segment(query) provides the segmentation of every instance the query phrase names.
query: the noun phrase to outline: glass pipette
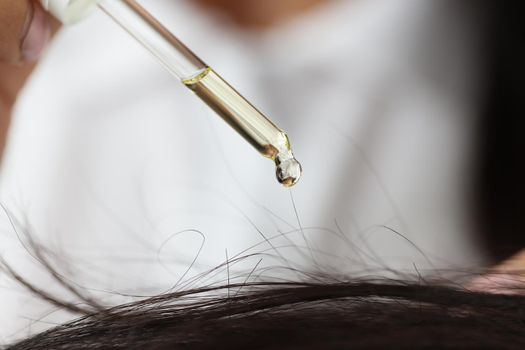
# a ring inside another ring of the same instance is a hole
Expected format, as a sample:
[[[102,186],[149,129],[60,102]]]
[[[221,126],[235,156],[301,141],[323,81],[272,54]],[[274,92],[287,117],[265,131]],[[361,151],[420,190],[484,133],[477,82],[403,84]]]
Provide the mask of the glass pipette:
[[[293,155],[287,134],[276,126],[188,48],[135,0],[100,0],[96,3],[108,15],[155,56],[167,70],[179,79],[219,115],[265,157],[272,159],[276,165],[276,173],[278,181],[286,187],[292,187],[299,179],[302,172],[301,166]]]

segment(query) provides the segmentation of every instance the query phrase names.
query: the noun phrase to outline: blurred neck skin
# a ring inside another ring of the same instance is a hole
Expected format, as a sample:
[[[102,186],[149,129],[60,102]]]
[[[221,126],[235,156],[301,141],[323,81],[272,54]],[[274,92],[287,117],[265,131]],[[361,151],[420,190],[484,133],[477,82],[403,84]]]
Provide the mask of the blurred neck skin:
[[[241,27],[249,29],[264,29],[306,12],[328,2],[327,0],[195,0],[199,5],[220,11],[224,13],[235,23]]]
[[[470,290],[484,292],[500,294],[521,294],[525,295],[525,248],[515,255],[509,258],[490,270],[487,274],[473,279],[467,286]]]

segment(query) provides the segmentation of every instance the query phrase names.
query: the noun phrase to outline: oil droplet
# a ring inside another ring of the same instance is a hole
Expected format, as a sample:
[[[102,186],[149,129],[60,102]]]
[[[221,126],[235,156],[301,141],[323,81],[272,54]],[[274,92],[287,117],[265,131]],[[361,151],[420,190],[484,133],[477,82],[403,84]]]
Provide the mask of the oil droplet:
[[[295,185],[299,180],[301,176],[302,172],[302,168],[299,162],[295,158],[290,150],[284,150],[277,154],[275,159],[276,167],[276,173],[277,179],[283,186],[287,187],[291,187]]]

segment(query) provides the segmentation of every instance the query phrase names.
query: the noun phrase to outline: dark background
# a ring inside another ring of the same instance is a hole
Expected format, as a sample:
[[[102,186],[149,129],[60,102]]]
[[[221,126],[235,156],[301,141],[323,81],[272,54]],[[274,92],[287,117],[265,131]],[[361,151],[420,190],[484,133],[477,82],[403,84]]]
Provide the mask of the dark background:
[[[480,230],[483,235],[483,240],[488,252],[493,259],[498,261],[516,252],[525,246],[525,173],[523,163],[525,159],[525,122],[524,118],[525,86],[525,52],[524,48],[525,36],[523,12],[510,2],[482,1],[471,1],[471,6],[476,6],[481,15],[486,16],[487,39],[485,48],[487,53],[487,69],[489,73],[486,88],[480,135],[479,170],[479,197],[478,201]]]

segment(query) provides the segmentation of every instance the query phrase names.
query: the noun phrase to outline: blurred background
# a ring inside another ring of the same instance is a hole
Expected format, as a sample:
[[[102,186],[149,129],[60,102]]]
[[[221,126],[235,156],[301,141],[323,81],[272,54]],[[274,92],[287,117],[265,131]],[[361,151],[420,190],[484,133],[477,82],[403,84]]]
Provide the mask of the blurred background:
[[[0,254],[26,278],[46,290],[74,301],[74,297],[60,290],[26,250],[24,231],[47,248],[59,273],[108,304],[133,300],[135,295],[156,295],[238,255],[260,253],[228,266],[231,275],[243,276],[255,266],[264,269],[264,276],[294,278],[291,268],[354,276],[387,275],[397,273],[435,275],[461,279],[458,273],[486,267],[515,250],[522,235],[516,220],[522,211],[514,202],[522,192],[518,147],[522,144],[516,105],[512,105],[516,85],[502,77],[514,76],[522,55],[514,40],[518,32],[503,26],[513,10],[482,1],[356,0],[203,0],[197,1],[153,0],[142,3],[166,26],[287,133],[304,170],[303,179],[290,191],[276,183],[272,162],[267,161],[157,63],[141,46],[99,11],[80,24],[61,29],[18,101],[3,162],[0,197],[8,212],[1,216]],[[6,278],[0,275],[0,340],[5,341],[35,332],[72,315],[59,314]],[[223,282],[227,274],[219,272],[215,279]]]

